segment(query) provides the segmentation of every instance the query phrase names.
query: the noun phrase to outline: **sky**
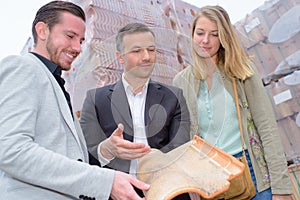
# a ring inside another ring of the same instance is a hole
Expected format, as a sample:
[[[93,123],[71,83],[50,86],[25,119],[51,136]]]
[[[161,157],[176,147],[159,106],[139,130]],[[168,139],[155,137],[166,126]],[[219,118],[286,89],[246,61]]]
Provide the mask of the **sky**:
[[[43,5],[51,1],[49,0],[41,0],[13,1],[7,0],[1,2],[0,13],[1,14],[0,21],[1,30],[0,45],[0,60],[9,55],[14,54],[19,54],[24,46],[27,40],[31,35],[31,25],[35,15],[36,11]],[[232,23],[234,23],[245,17],[248,14],[258,7],[264,4],[264,0],[199,0],[183,0],[198,7],[206,5],[219,5],[226,9],[231,19]]]

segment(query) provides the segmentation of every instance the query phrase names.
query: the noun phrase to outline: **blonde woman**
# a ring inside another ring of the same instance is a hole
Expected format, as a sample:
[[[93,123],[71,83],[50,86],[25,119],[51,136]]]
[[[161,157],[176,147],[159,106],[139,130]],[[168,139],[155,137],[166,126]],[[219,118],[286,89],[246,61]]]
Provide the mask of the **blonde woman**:
[[[259,200],[267,200],[292,199],[292,188],[287,169],[283,148],[279,138],[277,127],[272,107],[267,96],[258,73],[250,59],[245,52],[238,39],[231,23],[227,12],[221,6],[206,6],[201,8],[195,17],[192,26],[191,38],[192,48],[192,61],[190,65],[176,75],[173,82],[175,86],[182,88],[187,102],[191,117],[191,137],[194,135],[199,135],[212,144],[237,157],[242,156],[242,149],[238,118],[235,103],[233,84],[233,77],[237,85],[238,97],[238,101],[240,108],[243,134],[245,140],[246,154],[252,178],[256,188],[256,196],[252,199]]]

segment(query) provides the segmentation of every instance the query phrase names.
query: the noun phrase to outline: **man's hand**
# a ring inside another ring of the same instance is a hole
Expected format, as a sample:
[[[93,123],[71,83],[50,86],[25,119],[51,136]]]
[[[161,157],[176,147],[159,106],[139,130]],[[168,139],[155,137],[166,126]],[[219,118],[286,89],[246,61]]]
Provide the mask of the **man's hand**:
[[[119,124],[117,128],[112,134],[111,136],[101,143],[100,152],[102,156],[108,159],[115,157],[122,158],[120,159],[130,160],[142,157],[144,155],[150,152],[150,147],[142,143],[134,143],[123,139],[123,129],[124,129],[122,124]]]
[[[145,198],[141,198],[135,191],[133,187],[134,186],[139,189],[142,190],[148,190],[150,186],[150,185],[147,184],[136,179],[132,176],[128,174],[122,172],[116,171],[115,174],[114,181],[112,187],[111,195],[110,197],[114,200],[145,200]]]

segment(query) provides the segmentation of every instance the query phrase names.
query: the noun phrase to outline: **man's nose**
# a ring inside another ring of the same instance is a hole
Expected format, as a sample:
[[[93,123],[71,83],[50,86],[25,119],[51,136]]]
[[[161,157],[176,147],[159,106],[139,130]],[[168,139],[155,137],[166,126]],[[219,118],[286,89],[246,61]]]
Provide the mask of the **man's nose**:
[[[82,42],[80,41],[73,41],[72,48],[73,50],[79,53],[81,52],[82,48]]]
[[[150,59],[150,55],[148,50],[146,49],[144,49],[143,52],[143,59],[146,60]]]

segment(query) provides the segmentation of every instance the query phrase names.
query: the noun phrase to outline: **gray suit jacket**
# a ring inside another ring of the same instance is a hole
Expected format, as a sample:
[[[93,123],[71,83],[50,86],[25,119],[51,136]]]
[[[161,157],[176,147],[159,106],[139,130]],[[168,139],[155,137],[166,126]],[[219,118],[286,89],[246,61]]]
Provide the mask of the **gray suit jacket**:
[[[36,57],[30,53],[23,56],[9,56],[0,63],[0,170],[0,200],[16,199],[34,199],[38,200],[45,199],[50,200],[77,199],[83,196],[95,197],[97,199],[108,199],[111,189],[114,176],[114,171],[88,165],[88,156],[85,141],[76,116],[73,121],[67,102],[60,87],[53,76],[44,64]]]
[[[145,105],[145,112],[140,115],[144,117],[147,140],[150,147],[159,149],[165,153],[189,141],[190,139],[190,123],[189,114],[183,94],[181,89],[160,83],[156,82],[150,80],[148,87],[147,95]],[[124,131],[123,136],[125,140],[133,141],[133,125],[130,108],[124,88],[121,79],[114,84],[105,86],[101,88],[93,89],[88,91],[82,109],[80,121],[83,132],[87,142],[88,149],[93,156],[97,158],[97,147],[99,143],[109,137],[117,127],[118,122],[124,124]],[[116,158],[107,165],[107,167],[129,173],[130,161]]]

